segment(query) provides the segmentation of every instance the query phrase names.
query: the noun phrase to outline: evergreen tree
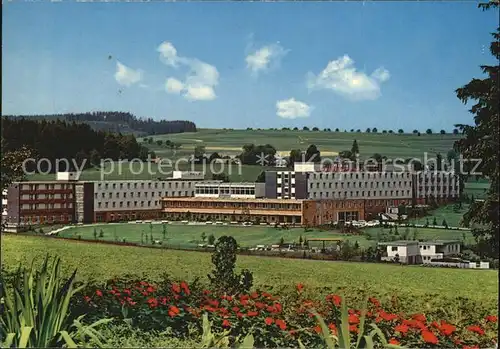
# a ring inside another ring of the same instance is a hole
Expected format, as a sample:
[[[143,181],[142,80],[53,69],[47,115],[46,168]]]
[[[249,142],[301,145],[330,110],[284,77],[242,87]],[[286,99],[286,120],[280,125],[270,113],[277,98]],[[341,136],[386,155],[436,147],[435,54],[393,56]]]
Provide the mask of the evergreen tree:
[[[352,145],[351,152],[355,157],[357,153],[358,155],[359,153],[359,147],[357,141],[358,140],[354,140]]]

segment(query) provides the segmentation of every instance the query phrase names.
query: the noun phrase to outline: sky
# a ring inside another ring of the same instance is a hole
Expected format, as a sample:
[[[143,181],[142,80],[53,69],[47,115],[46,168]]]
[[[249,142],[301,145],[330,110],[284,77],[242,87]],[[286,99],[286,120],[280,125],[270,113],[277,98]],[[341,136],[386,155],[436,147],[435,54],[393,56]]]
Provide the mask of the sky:
[[[472,123],[472,116],[453,91],[475,77],[483,77],[479,65],[496,63],[489,51],[491,35],[498,25],[498,10],[480,11],[475,2],[270,2],[82,3],[56,2],[4,2],[2,17],[2,115],[52,114],[97,111],[127,111],[139,117],[173,120],[191,120],[200,128],[309,127],[351,129],[427,129],[452,131],[454,123]]]

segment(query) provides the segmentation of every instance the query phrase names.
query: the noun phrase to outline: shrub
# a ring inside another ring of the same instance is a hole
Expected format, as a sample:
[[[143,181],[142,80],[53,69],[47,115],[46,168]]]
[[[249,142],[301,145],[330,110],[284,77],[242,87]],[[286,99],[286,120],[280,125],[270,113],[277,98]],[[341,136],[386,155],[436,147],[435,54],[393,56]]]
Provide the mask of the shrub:
[[[63,280],[60,271],[60,259],[56,258],[51,266],[47,255],[40,271],[36,271],[32,265],[30,269],[19,268],[11,284],[12,288],[8,289],[4,279],[1,279],[3,300],[3,309],[0,319],[1,334],[4,341],[1,347],[9,347],[13,346],[18,348],[35,347],[39,348],[46,347],[59,347],[64,344],[71,347],[76,347],[76,342],[83,343],[90,337],[97,345],[102,345],[102,338],[94,327],[111,321],[106,319],[101,320],[89,326],[83,325],[81,321],[85,315],[76,318],[67,311],[72,296],[84,287],[75,287],[74,282],[76,274],[76,269],[68,280]]]
[[[207,275],[213,288],[216,292],[225,293],[233,295],[242,292],[247,291],[251,288],[253,281],[253,277],[250,271],[244,269],[240,275],[234,273],[236,260],[237,242],[232,236],[222,236],[217,241],[215,245],[215,250],[212,255],[212,261],[214,268],[211,275]]]

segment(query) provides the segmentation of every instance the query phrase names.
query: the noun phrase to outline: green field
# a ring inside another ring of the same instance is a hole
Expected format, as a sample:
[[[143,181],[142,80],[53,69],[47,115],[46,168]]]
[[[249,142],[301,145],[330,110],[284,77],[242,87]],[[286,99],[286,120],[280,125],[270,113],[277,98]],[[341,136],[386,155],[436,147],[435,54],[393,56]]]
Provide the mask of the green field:
[[[212,234],[217,238],[224,235],[233,236],[242,247],[254,247],[258,245],[267,245],[278,244],[282,236],[286,243],[298,242],[301,235],[303,239],[316,238],[333,238],[347,240],[353,244],[357,241],[360,247],[365,248],[376,245],[376,238],[382,228],[368,228],[364,230],[373,238],[369,239],[363,235],[356,236],[343,234],[336,231],[322,231],[317,229],[306,232],[301,228],[292,228],[288,230],[278,230],[273,227],[253,226],[246,226],[184,225],[174,224],[176,225],[167,225],[167,231],[165,245],[180,248],[190,248],[195,247],[202,242],[201,235],[204,231],[207,237]],[[84,239],[94,239],[94,228],[99,235],[101,228],[104,234],[103,240],[113,241],[117,237],[119,241],[123,241],[141,243],[141,236],[143,232],[149,236],[150,232],[149,224],[106,224],[100,225],[77,227],[70,228],[59,233],[59,236],[75,238],[79,235]],[[412,232],[417,231],[417,239],[433,240],[440,239],[455,239],[462,240],[464,232],[440,229],[420,228],[408,228],[410,238],[414,237]],[[163,240],[162,225],[153,225],[153,240]],[[466,242],[472,242],[473,238],[469,231],[465,231]],[[311,242],[311,246],[320,246],[321,242]],[[399,228],[399,233],[403,234],[405,228]]]
[[[435,217],[438,225],[442,224],[445,219],[449,227],[460,227],[460,222],[464,214],[467,212],[469,205],[463,204],[462,208],[455,212],[454,205],[448,205],[440,207],[435,210],[428,212],[431,213],[427,216],[412,220],[411,221],[416,224],[424,224],[428,221],[431,226]]]
[[[425,134],[419,136],[412,134],[396,134],[336,132],[316,131],[268,130],[237,130],[201,129],[197,132],[152,136],[156,140],[168,140],[182,144],[182,149],[193,149],[197,145],[204,145],[208,153],[215,152],[232,154],[241,152],[242,145],[250,143],[256,144],[271,144],[279,151],[288,153],[292,149],[300,149],[305,150],[310,144],[314,144],[327,156],[345,150],[350,150],[354,139],[356,139],[360,150],[361,156],[368,157],[376,153],[382,154],[389,158],[404,157],[402,158],[415,157],[423,158],[423,152],[435,153],[439,152],[443,155],[452,148],[454,142],[462,136],[449,134],[444,135],[438,134],[429,135]],[[153,148],[157,153],[163,149]],[[165,150],[165,154],[169,154],[170,150]]]

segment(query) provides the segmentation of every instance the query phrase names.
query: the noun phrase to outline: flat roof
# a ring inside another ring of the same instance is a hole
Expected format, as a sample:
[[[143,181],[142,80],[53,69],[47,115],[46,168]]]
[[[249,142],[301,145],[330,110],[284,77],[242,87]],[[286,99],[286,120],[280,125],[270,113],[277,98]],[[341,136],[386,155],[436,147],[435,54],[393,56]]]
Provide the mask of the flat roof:
[[[432,241],[426,241],[420,242],[421,244],[432,245],[439,245],[454,244],[461,243],[461,241],[457,240],[436,240]]]
[[[410,240],[396,240],[398,241],[386,242],[379,242],[378,245],[387,246],[403,246],[414,245],[418,245],[419,243],[418,241]]]
[[[254,186],[259,183],[255,182],[232,182],[212,181],[204,181],[202,182],[196,183],[196,185],[213,185],[232,186],[236,186],[240,185],[247,186]],[[264,183],[260,183],[261,184],[266,184]]]
[[[225,198],[203,197],[164,197],[160,200],[165,201],[180,201],[193,202],[199,201],[218,202],[216,201],[223,202],[247,202],[276,203],[280,204],[287,203],[294,203],[299,204],[306,200],[298,199],[278,199],[256,198]]]

